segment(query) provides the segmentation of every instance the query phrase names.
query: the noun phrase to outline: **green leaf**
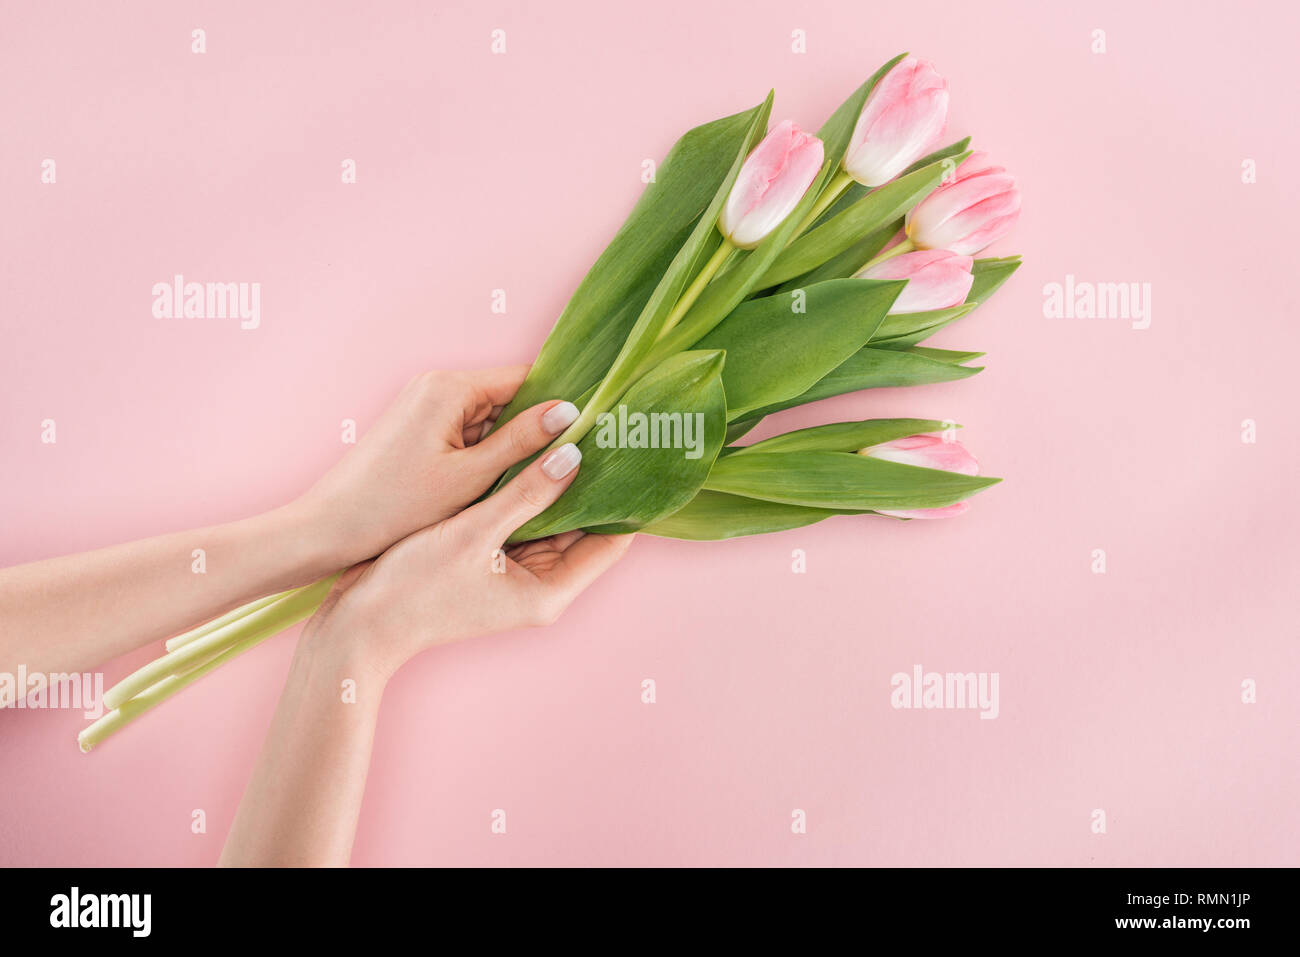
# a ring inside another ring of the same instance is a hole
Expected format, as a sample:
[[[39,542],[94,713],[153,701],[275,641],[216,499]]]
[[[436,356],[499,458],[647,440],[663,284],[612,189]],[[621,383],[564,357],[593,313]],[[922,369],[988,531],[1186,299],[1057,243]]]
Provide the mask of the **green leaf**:
[[[729,441],[745,433],[739,428],[746,422],[751,429],[763,416],[822,399],[870,388],[899,387],[913,386],[958,380],[978,373],[982,367],[968,367],[916,353],[915,348],[901,351],[876,348],[874,343],[860,350],[805,392],[794,398],[780,401],[753,411],[742,421],[736,421],[736,437],[729,436]]]
[[[940,310],[889,315],[882,324],[871,344],[874,348],[899,350],[906,349],[973,311],[978,304],[968,302],[958,306]]]
[[[721,447],[725,430],[726,405],[721,378],[725,355],[720,351],[697,350],[674,355],[637,381],[623,396],[608,425],[599,424],[578,443],[583,456],[577,477],[557,502],[513,533],[508,542],[532,540],[579,528],[609,533],[634,531],[681,508],[693,498],[707,476]],[[665,448],[618,446],[617,422],[628,422],[627,439],[635,441],[634,429],[638,413],[661,426],[642,431],[642,440],[666,434]],[[701,415],[692,422],[701,428],[692,432],[695,448],[685,447],[687,415]]]
[[[762,454],[733,454],[718,459],[705,484],[706,489],[770,501],[821,508],[878,509],[936,508],[951,505],[1000,480],[900,464],[847,452],[805,451]]]
[[[578,287],[547,338],[522,387],[498,419],[498,428],[523,409],[550,398],[574,399],[602,378],[625,343],[636,319],[735,162],[738,153],[747,154],[750,134],[760,116],[765,127],[767,103],[692,129],[678,140],[656,171],[655,182],[648,184],[628,218]]]
[[[838,514],[869,514],[871,509],[849,508],[829,508],[775,501],[704,489],[687,505],[678,511],[643,528],[643,532],[663,537],[692,540],[715,540],[773,532],[805,526]],[[937,420],[898,418],[836,423],[791,432],[748,446],[724,449],[721,454],[730,457],[768,453],[851,452],[907,436],[939,432],[957,425]]]
[[[818,284],[801,291],[753,300],[741,305],[694,347],[726,350],[727,358],[723,379],[730,420],[757,408],[801,394],[865,345],[874,334],[906,282],[887,282],[859,279],[842,279]]]
[[[906,175],[930,165],[948,159],[954,159],[954,167],[969,155],[969,148],[972,138],[968,136],[954,143],[933,152],[915,162],[905,170],[902,175]]]
[[[916,346],[906,351],[909,354],[919,356],[948,364],[957,365],[982,357],[986,354],[982,352],[958,351]]]
[[[911,418],[894,418],[832,423],[789,432],[748,446],[726,451],[730,455],[815,451],[853,452],[882,443],[911,436],[939,432],[960,426],[943,421]]]
[[[975,261],[972,270],[974,280],[966,301],[968,303],[982,303],[988,300],[1010,277],[1019,267],[1022,261],[1020,256],[980,259]]]
[[[892,223],[916,205],[937,186],[950,166],[950,161],[940,161],[898,178],[883,186],[872,190],[861,199],[824,223],[801,236],[785,249],[764,276],[764,285],[778,284],[816,268],[851,247],[865,236]]]
[[[780,293],[831,279],[852,277],[869,261],[881,252],[889,241],[904,225],[901,217],[865,235],[848,248],[815,268],[778,286],[776,291]]]
[[[826,509],[772,502],[706,490],[702,490],[682,509],[641,529],[644,533],[669,538],[702,541],[717,540],[775,532],[806,526],[838,514],[847,514],[844,510]]]

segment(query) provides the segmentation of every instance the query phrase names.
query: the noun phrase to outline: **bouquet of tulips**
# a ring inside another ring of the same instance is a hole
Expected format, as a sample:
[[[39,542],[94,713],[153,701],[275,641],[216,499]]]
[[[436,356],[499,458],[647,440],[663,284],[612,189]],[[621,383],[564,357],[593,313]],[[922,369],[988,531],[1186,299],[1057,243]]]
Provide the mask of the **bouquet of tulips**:
[[[825,424],[742,446],[736,441],[771,413],[851,391],[957,380],[981,371],[967,363],[983,354],[930,348],[918,344],[987,300],[1019,265],[1019,258],[971,258],[1011,229],[1021,201],[1014,179],[962,140],[934,151],[948,119],[948,84],[924,61],[901,55],[883,66],[846,100],[814,136],[786,120],[768,129],[772,95],[753,109],[693,128],[674,145],[620,231],[584,278],[553,328],[526,380],[496,424],[550,396],[577,396],[581,414],[551,447],[577,442],[584,466],[560,500],[511,536],[514,543],[581,529],[597,533],[641,532],[678,539],[711,540],[796,528],[842,513],[931,519],[961,513],[969,496],[998,480],[979,476],[977,462],[952,435],[953,424],[921,419],[885,419]],[[108,712],[79,736],[84,750],[209,671],[314,612],[333,583],[333,578],[251,603],[166,643],[169,652],[106,692]]]

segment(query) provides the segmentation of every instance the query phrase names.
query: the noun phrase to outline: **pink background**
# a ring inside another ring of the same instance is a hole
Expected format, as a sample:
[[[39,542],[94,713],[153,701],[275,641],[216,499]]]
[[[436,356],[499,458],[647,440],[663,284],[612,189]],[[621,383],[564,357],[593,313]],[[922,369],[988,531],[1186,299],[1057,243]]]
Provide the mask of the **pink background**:
[[[895,415],[958,419],[988,473],[1007,477],[960,520],[929,524],[841,518],[803,530],[731,543],[695,544],[648,539],[548,632],[499,636],[425,655],[389,686],[353,862],[358,864],[1297,865],[1297,528],[1295,217],[1294,6],[1241,4],[1210,14],[1179,4],[886,4],[742,1],[732,3],[398,4],[6,4],[0,24],[0,219],[3,564],[18,563],[245,515],[287,501],[340,455],[339,420],[369,424],[408,376],[428,367],[472,367],[531,358],[567,297],[639,194],[642,159],[660,158],[680,131],[778,92],[775,114],[814,127],[873,69],[902,48],[933,59],[952,84],[952,137],[972,133],[1020,178],[1025,212],[1016,234],[989,253],[1024,252],[1027,264],[994,301],[929,344],[987,350],[987,371],[963,383],[850,395],[770,419],[762,434],[825,421]],[[0,863],[209,864],[215,861],[283,681],[294,639],[284,635],[186,692],[89,757],[76,750],[79,712],[15,712],[0,716]],[[154,320],[150,286],[179,272],[198,280],[262,282],[262,328],[242,332],[234,321]],[[1002,715],[891,709],[889,677],[918,663],[928,670],[999,672]],[[1152,284],[1153,323],[1043,318],[1043,284],[1078,279]],[[110,682],[156,653],[153,647],[108,666]],[[38,440],[45,417],[58,420],[57,446]],[[508,834],[490,834],[492,809],[507,810]],[[508,315],[489,311],[494,288],[508,290]],[[192,28],[207,29],[207,54],[190,53]],[[508,54],[488,52],[494,28],[507,30]],[[808,834],[791,834],[791,809],[807,811]],[[344,158],[357,160],[358,184],[339,183]],[[57,161],[57,185],[40,183],[42,159]],[[208,812],[208,834],[190,833],[194,808]],[[807,54],[790,53],[791,30],[807,31]],[[1244,678],[1258,682],[1258,704],[1240,702]],[[645,677],[657,681],[658,703],[640,703]],[[1108,833],[1090,832],[1094,808],[1106,810]],[[1244,159],[1258,162],[1258,183],[1241,183]],[[807,574],[791,573],[792,550],[807,552]],[[1090,52],[1095,28],[1106,30],[1108,53]],[[1258,422],[1258,444],[1240,440],[1246,418]],[[1090,570],[1095,548],[1107,552],[1107,574]]]

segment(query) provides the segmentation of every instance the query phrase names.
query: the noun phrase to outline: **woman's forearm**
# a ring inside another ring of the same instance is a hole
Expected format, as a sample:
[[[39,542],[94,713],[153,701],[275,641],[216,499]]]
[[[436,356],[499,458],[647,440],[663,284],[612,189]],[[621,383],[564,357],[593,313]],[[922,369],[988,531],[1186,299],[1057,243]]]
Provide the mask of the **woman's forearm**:
[[[313,633],[311,623],[301,639],[271,726],[219,861],[224,866],[347,866],[363,796],[380,704],[387,677],[350,648],[354,643]]]
[[[150,641],[170,636],[262,595],[306,584],[338,570],[347,560],[342,550],[329,542],[326,523],[318,521],[306,505],[296,503],[253,518],[0,570],[0,671],[13,673],[21,664],[30,672],[57,673],[87,670]]]

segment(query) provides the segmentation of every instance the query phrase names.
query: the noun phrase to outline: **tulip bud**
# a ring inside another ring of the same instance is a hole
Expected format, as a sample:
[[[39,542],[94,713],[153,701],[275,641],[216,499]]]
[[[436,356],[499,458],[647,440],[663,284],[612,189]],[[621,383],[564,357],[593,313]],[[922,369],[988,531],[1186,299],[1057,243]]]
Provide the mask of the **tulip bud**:
[[[942,134],[946,123],[949,101],[947,82],[928,61],[907,56],[879,80],[868,96],[858,120],[843,161],[843,167],[854,180],[870,188],[887,183],[927,152]]]
[[[896,463],[959,473],[970,476],[979,475],[979,463],[959,441],[947,441],[934,435],[915,435],[862,449],[858,454]],[[967,511],[969,503],[962,501],[946,507],[905,510],[876,510],[881,514],[910,519],[931,519],[953,517]]]
[[[799,129],[792,121],[786,120],[774,127],[745,160],[719,218],[718,228],[730,242],[740,248],[753,249],[794,210],[820,171],[824,156],[824,147],[820,139]]]
[[[1021,199],[1015,180],[1003,167],[993,166],[984,152],[975,152],[957,168],[953,181],[940,186],[908,213],[905,226],[907,238],[918,248],[946,250],[972,256],[1008,233],[1018,219]]]
[[[890,314],[903,314],[945,309],[964,303],[973,283],[973,258],[956,254],[945,250],[923,250],[903,254],[867,267],[857,274],[858,278],[889,280],[906,279],[907,284],[890,309]]]

